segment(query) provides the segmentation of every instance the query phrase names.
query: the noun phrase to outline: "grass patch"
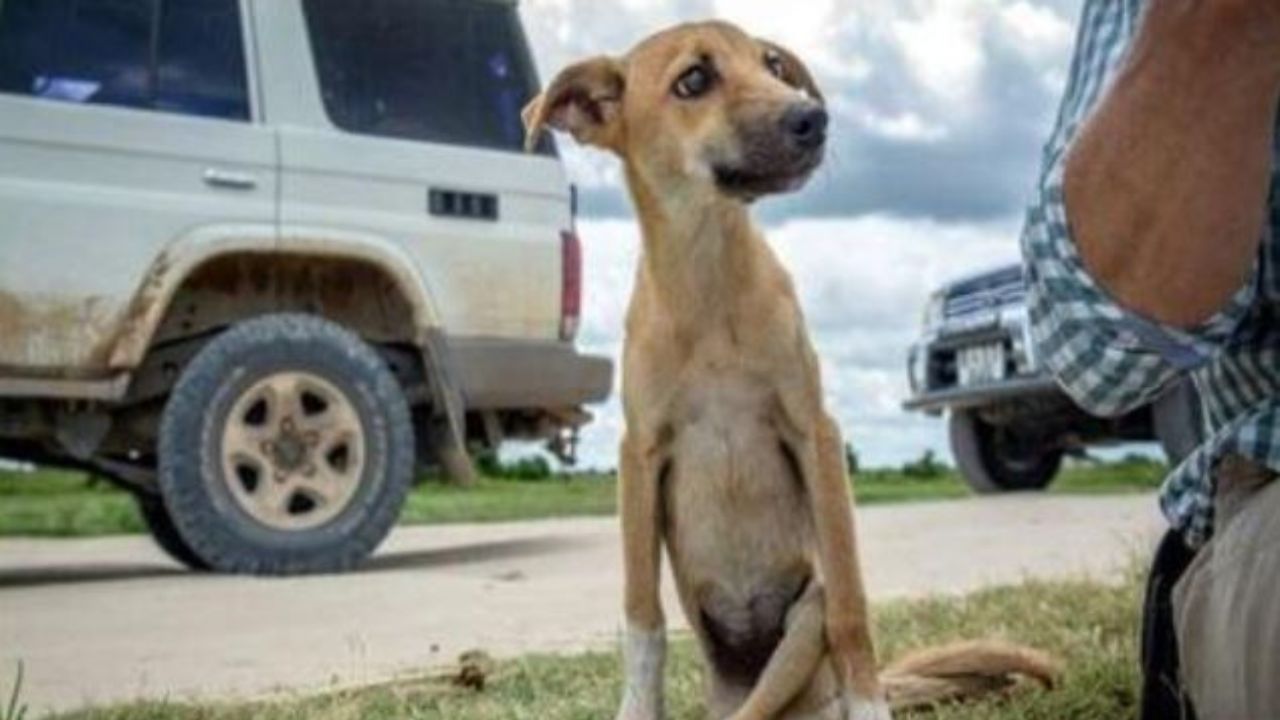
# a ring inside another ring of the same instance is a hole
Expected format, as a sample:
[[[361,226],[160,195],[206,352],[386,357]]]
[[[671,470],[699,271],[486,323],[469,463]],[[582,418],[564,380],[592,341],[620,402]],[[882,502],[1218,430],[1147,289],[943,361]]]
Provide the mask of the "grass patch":
[[[574,476],[532,481],[486,479],[469,488],[458,488],[426,481],[412,491],[401,519],[401,524],[426,524],[499,521],[555,517],[612,515],[616,507],[616,485],[612,476]],[[34,473],[0,472],[0,536],[74,537],[143,532],[144,526],[129,495],[103,482],[92,481],[81,473],[42,469]],[[955,473],[949,469],[931,477],[913,477],[894,470],[869,470],[858,473],[853,484],[860,505],[966,497],[971,493]],[[1156,487],[1165,470],[1157,463],[1130,461],[1103,465],[1066,468],[1049,491],[1067,494],[1095,494],[1145,491]]]
[[[130,495],[103,481],[92,480],[83,473],[67,471],[41,469],[32,473],[0,472],[0,536],[23,536],[66,537],[145,532],[145,527]]]
[[[1060,687],[1050,693],[1028,688],[1008,698],[944,707],[901,717],[943,720],[1084,720],[1133,718],[1136,714],[1139,583],[1136,573],[1117,587],[1084,582],[1035,583],[983,591],[966,597],[891,603],[876,608],[877,634],[882,656],[889,659],[910,649],[961,638],[1001,637],[1050,651],[1065,661],[1066,674]],[[535,717],[556,720],[612,717],[620,691],[619,662],[615,653],[588,653],[569,656],[535,655],[495,664],[482,691],[463,689],[444,678],[426,678],[355,690],[275,702],[216,704],[146,703],[90,710],[60,716],[60,720],[385,720],[393,719],[512,720]],[[688,637],[675,641],[668,671],[668,711],[674,720],[702,720],[700,664]]]
[[[1157,488],[1167,471],[1166,465],[1152,461],[1134,458],[1112,463],[1073,465],[1062,470],[1048,490],[1052,494],[1083,495],[1146,492]],[[930,477],[916,477],[894,470],[870,470],[859,473],[854,479],[854,488],[858,503],[864,505],[888,502],[922,501],[961,498],[971,496],[971,492],[955,470],[948,469]]]
[[[570,516],[588,516],[613,515],[616,507],[616,482],[609,476],[585,476],[587,477],[554,478],[533,482],[485,479],[470,488],[460,488],[434,482],[424,483],[410,495],[401,519],[401,524],[423,524],[473,522],[488,522]]]

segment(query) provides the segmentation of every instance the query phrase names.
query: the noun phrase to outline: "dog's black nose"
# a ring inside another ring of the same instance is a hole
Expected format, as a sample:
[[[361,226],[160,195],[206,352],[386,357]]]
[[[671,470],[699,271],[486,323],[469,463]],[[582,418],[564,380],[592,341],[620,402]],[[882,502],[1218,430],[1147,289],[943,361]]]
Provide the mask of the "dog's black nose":
[[[820,105],[808,103],[791,107],[784,114],[782,120],[783,129],[797,146],[804,149],[814,149],[820,146],[825,142],[829,116],[825,109]]]

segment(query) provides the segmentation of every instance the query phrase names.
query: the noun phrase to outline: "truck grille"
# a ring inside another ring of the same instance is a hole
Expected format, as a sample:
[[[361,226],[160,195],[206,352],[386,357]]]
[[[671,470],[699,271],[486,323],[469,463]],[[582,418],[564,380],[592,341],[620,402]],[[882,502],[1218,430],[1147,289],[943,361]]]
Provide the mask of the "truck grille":
[[[1015,266],[1003,270],[959,283],[951,288],[947,294],[943,310],[944,317],[948,319],[962,317],[982,312],[988,312],[1003,306],[1024,302],[1026,294],[1026,286],[1021,267]]]

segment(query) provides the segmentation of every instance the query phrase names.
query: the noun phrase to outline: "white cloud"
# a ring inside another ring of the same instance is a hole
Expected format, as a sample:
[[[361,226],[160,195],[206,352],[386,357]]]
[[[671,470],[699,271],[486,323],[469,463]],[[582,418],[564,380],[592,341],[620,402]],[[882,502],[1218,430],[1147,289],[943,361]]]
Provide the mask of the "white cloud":
[[[999,13],[1002,28],[1018,41],[1018,45],[1026,54],[1042,58],[1058,56],[1067,50],[1073,38],[1073,27],[1071,22],[1050,8],[1036,5],[1025,0],[1019,0],[1000,8]]]
[[[1004,35],[1030,63],[1039,68],[1042,86],[1051,91],[1061,88],[1065,82],[1065,69],[1060,61],[1070,50],[1075,35],[1073,22],[1049,8],[1021,0],[1001,8],[999,26]]]
[[[568,168],[575,183],[582,188],[598,188],[621,189],[623,182],[622,167],[618,160],[610,154],[591,148],[580,146],[571,142],[559,143],[560,155]]]
[[[845,12],[844,3],[834,0],[804,0],[803,11],[790,11],[780,12],[779,3],[754,0],[715,0],[715,10],[718,17],[740,25],[771,40],[791,46],[813,47],[815,39],[829,35],[831,31],[831,18]]]
[[[863,127],[870,132],[887,139],[909,142],[933,143],[946,139],[949,132],[944,125],[927,122],[916,112],[908,111],[890,116],[879,115],[869,111],[861,113],[859,118]]]
[[[981,45],[980,31],[982,26],[979,8],[983,7],[979,0],[947,0],[934,3],[925,11],[911,17],[900,19],[893,23],[892,34],[902,53],[910,70],[923,87],[945,101],[954,103],[963,102],[973,93],[986,58]]]

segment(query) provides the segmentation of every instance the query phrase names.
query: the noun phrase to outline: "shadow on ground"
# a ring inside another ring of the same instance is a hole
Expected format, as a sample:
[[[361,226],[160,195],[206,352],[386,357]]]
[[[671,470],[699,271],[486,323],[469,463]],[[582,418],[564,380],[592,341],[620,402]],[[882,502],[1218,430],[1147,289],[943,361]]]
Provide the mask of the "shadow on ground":
[[[505,540],[430,549],[382,553],[368,561],[351,574],[363,574],[479,564],[488,562],[554,554],[569,551],[581,542],[571,537],[551,537]],[[209,581],[227,580],[224,576],[188,571],[158,559],[155,563],[130,563],[90,565],[65,565],[0,570],[0,590],[86,583],[140,581],[171,578],[183,576]]]

